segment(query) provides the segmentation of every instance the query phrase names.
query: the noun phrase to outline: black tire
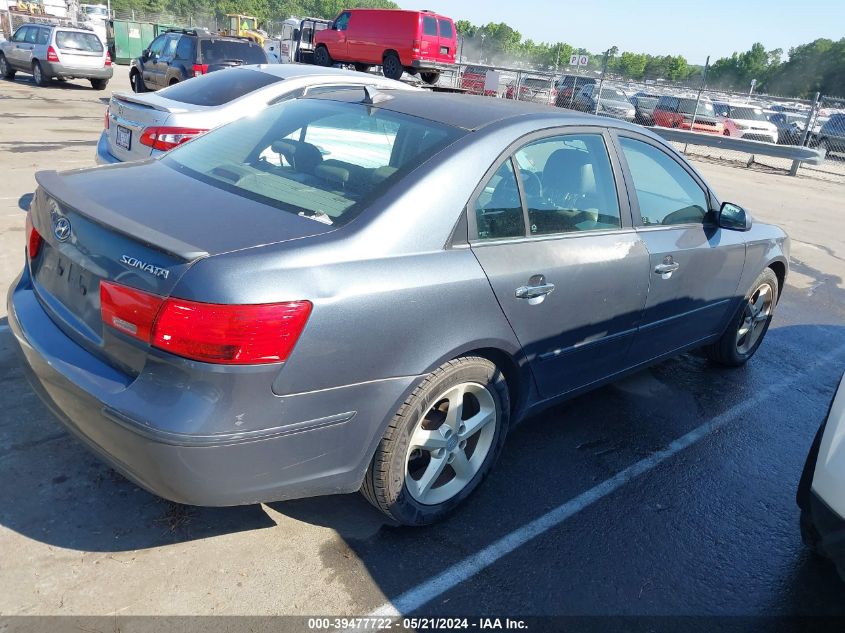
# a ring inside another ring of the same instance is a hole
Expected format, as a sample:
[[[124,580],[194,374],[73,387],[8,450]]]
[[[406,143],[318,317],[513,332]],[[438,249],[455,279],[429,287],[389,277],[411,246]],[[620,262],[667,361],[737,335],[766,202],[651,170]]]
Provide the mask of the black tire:
[[[400,80],[404,72],[404,69],[398,56],[395,52],[388,52],[383,59],[382,70],[384,76],[390,79]]]
[[[371,65],[362,63],[354,63],[353,65],[356,71],[361,72],[367,72],[371,69]]]
[[[108,79],[91,79],[90,82],[93,89],[98,91],[105,90],[108,84]]]
[[[333,65],[333,61],[329,53],[327,48],[324,46],[318,46],[314,53],[314,61],[316,65],[325,67],[329,67]]]
[[[13,80],[15,76],[16,72],[8,63],[4,55],[0,53],[0,74],[6,79]]]
[[[364,478],[361,492],[369,502],[393,520],[403,525],[416,526],[430,524],[444,517],[470,495],[486,476],[499,455],[507,434],[510,414],[510,400],[506,380],[500,370],[488,359],[469,356],[449,361],[430,374],[421,382],[396,413],[387,428]],[[409,491],[406,482],[408,452],[411,436],[428,413],[439,403],[435,401],[451,388],[466,383],[482,386],[495,404],[496,420],[490,423],[496,425],[490,446],[478,470],[459,492],[441,503],[430,505],[419,503]]]
[[[133,92],[138,94],[146,92],[146,87],[140,72],[136,71],[130,72],[130,84]]]
[[[40,64],[37,60],[32,63],[32,69],[33,79],[36,84],[41,87],[45,87],[49,85],[51,78],[44,73]]]
[[[704,347],[705,354],[713,361],[726,366],[737,367],[744,365],[756,352],[766,335],[780,293],[779,282],[777,277],[772,269],[766,268],[757,278],[746,295],[723,335],[717,342]],[[771,309],[766,319],[762,323],[762,328],[753,343],[746,349],[742,349],[739,343],[740,328],[747,324],[751,300],[764,285],[768,285],[772,295]]]
[[[432,85],[436,84],[440,77],[440,73],[435,71],[436,72],[421,72],[420,77],[424,83],[429,84],[427,85]]]

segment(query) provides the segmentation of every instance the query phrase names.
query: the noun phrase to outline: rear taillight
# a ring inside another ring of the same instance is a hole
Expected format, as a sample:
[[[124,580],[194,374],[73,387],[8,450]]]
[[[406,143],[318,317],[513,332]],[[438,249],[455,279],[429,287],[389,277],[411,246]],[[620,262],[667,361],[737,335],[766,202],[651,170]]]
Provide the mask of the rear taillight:
[[[100,288],[101,318],[105,324],[122,332],[145,342],[150,342],[155,319],[164,301],[162,297],[110,282],[101,281]]]
[[[190,140],[197,136],[206,132],[207,130],[203,129],[176,127],[150,127],[145,129],[139,139],[140,143],[158,150],[166,151]]]
[[[104,123],[104,130],[108,130],[110,126],[110,116],[109,107],[107,107],[105,112]]]
[[[106,68],[112,65],[112,60],[108,51],[106,51],[105,64]]]
[[[208,64],[193,64],[193,76],[195,77],[203,75],[208,73]]]
[[[50,44],[47,51],[47,62],[59,62],[59,58],[55,49]]]
[[[414,53],[418,53],[421,51],[422,41],[418,39],[414,40],[413,39],[412,48],[412,52]]]
[[[36,229],[34,227],[31,216],[31,212],[27,212],[26,219],[27,250],[30,259],[36,258],[40,250],[43,239]]]
[[[251,305],[226,305],[202,303],[174,298],[166,298],[103,280],[101,284],[101,311],[103,322],[107,325],[153,346],[179,356],[203,362],[222,364],[261,364],[283,362],[288,358],[306,324],[311,311],[311,303],[307,301]]]

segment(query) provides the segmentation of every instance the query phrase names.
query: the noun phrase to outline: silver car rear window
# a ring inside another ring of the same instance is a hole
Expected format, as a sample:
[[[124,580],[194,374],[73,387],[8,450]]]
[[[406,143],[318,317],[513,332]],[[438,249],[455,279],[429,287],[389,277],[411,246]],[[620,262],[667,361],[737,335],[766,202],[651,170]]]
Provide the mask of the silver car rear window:
[[[324,99],[297,99],[282,103],[219,128],[171,151],[162,160],[166,165],[207,184],[279,209],[332,225],[342,225],[350,220],[394,183],[466,132],[426,120],[354,103]]]
[[[194,78],[187,82],[180,82],[159,91],[158,95],[174,101],[202,106],[220,106],[261,88],[282,80],[282,77],[255,70],[239,68],[231,68],[210,73]]]
[[[85,33],[70,31],[60,31],[56,31],[56,45],[61,49],[71,51],[79,51],[97,53],[101,53],[103,49],[102,43],[97,35],[93,33]]]

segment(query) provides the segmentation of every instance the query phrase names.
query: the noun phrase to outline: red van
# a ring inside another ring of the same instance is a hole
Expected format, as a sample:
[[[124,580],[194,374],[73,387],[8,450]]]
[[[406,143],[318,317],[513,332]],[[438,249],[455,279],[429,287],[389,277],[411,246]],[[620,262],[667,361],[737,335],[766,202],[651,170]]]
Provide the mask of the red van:
[[[399,80],[405,71],[415,76],[418,72],[424,82],[431,84],[436,83],[442,70],[455,63],[456,45],[457,41],[453,19],[428,11],[421,11],[381,9],[349,9],[340,13],[327,29],[316,34],[314,60],[317,65],[330,66],[337,62],[354,64],[358,71],[367,71],[372,65],[381,65],[385,77]]]

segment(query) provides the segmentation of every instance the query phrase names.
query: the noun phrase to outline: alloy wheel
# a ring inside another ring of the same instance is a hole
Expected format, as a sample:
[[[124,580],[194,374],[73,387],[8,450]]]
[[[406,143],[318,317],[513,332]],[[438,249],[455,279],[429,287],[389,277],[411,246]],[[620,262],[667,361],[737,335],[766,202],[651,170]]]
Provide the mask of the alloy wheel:
[[[739,354],[747,354],[756,344],[765,328],[766,323],[771,316],[774,305],[774,290],[767,282],[759,286],[750,297],[744,309],[741,322],[737,332],[736,343]]]
[[[484,386],[476,383],[462,383],[450,388],[440,396],[417,424],[411,437],[406,457],[405,482],[408,492],[419,503],[426,505],[440,504],[459,494],[473,479],[484,463],[492,447],[497,425],[497,412],[494,398]]]

